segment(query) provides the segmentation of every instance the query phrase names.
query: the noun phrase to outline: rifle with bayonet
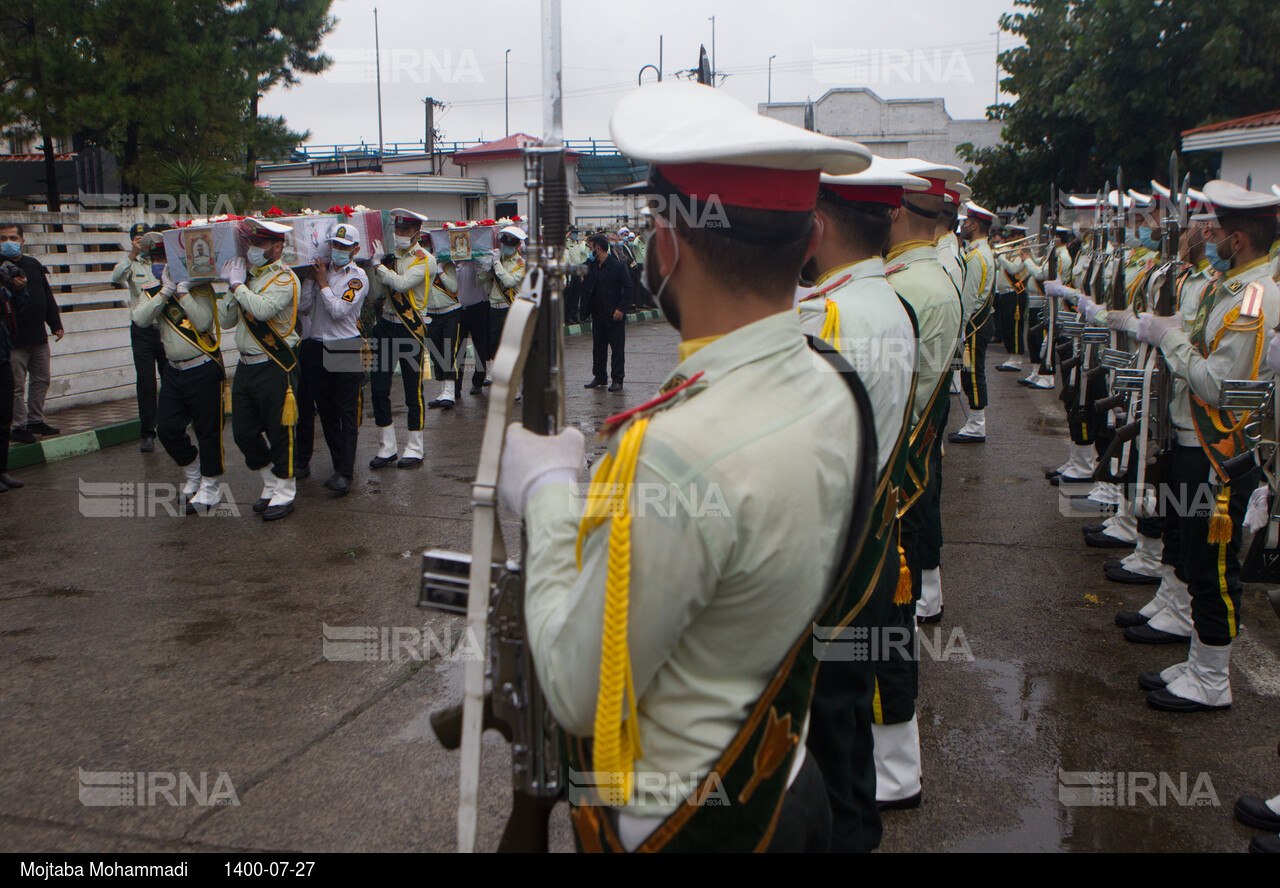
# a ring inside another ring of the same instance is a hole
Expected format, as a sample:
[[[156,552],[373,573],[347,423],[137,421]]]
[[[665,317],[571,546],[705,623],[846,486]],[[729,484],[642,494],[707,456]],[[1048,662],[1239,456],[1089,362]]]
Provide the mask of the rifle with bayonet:
[[[569,211],[564,144],[562,134],[560,0],[541,0],[544,35],[544,121],[547,134],[542,144],[525,148],[525,168],[530,210],[526,274],[509,312],[497,353],[477,476],[472,488],[473,542],[471,555],[434,550],[424,552],[419,605],[466,614],[468,641],[487,650],[486,656],[465,661],[463,704],[432,714],[432,726],[445,748],[462,748],[458,825],[458,851],[475,850],[482,732],[489,727],[498,730],[511,744],[513,807],[498,848],[502,852],[547,851],[549,811],[564,794],[560,731],[549,712],[534,670],[524,615],[524,577],[518,560],[507,558],[497,510],[498,473],[507,426],[520,399],[522,425],[539,434],[556,434],[563,424],[563,294],[567,267],[563,258]],[[521,527],[522,552],[528,542]]]

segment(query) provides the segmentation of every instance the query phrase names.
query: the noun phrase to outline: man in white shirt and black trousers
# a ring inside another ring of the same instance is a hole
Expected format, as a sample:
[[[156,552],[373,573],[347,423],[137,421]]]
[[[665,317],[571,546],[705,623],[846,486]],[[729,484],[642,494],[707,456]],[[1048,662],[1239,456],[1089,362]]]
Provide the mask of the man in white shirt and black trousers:
[[[358,231],[349,223],[338,223],[327,240],[331,248],[329,262],[316,258],[313,278],[302,287],[298,314],[309,318],[309,337],[303,341],[303,387],[315,405],[335,471],[323,485],[341,496],[348,494],[354,471],[354,463],[360,422],[363,342],[358,326],[361,309],[369,288],[367,273],[353,260],[359,251]]]

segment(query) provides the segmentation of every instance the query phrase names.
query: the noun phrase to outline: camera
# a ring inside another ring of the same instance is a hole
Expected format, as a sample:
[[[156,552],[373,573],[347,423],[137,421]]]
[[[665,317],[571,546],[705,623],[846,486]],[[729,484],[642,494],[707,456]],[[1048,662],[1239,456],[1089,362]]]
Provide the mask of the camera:
[[[0,264],[0,285],[13,292],[19,292],[26,288],[16,286],[13,278],[26,278],[21,269],[13,262],[7,261]]]

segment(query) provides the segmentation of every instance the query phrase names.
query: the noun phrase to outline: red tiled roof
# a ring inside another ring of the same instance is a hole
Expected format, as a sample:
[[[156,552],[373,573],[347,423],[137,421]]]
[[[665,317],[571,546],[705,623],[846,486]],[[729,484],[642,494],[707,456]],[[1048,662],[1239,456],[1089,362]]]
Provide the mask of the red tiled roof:
[[[521,153],[527,144],[539,144],[541,140],[523,133],[516,133],[502,139],[484,143],[480,145],[457,152],[452,156],[455,162],[465,162],[475,160],[498,159],[493,155],[515,155]]]
[[[1238,118],[1184,131],[1182,135],[1184,136],[1238,129],[1254,128],[1280,125],[1280,110],[1276,110],[1239,118]]]
[[[464,164],[471,162],[502,160],[521,156],[526,145],[538,145],[542,143],[541,139],[522,133],[515,133],[502,139],[489,142],[456,152],[452,156],[455,163]],[[565,155],[570,158],[578,157],[578,152],[568,151]]]

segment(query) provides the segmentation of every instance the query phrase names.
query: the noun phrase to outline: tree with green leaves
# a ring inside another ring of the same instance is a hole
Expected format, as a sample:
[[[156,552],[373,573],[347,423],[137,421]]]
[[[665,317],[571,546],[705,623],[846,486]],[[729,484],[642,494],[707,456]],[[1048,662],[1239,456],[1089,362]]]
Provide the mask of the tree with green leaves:
[[[970,144],[958,146],[962,157],[979,168],[969,179],[981,199],[997,206],[1030,206],[1042,203],[1046,185],[1055,181],[1064,191],[1095,192],[1123,166],[1128,181],[1164,180],[1170,151],[1180,148],[1181,131],[1213,122],[1275,109],[1280,99],[1280,14],[1271,0],[1016,0],[1017,12],[1001,16],[1000,27],[1026,43],[1001,54],[1002,89],[1016,100],[991,107],[987,117],[1004,121],[1002,146],[980,149]],[[1207,156],[1192,154],[1185,163],[1202,179],[1209,173]]]
[[[278,152],[284,143],[304,141],[306,133],[294,134],[285,129],[282,118],[259,118],[258,111],[260,98],[276,86],[291,87],[299,82],[298,74],[320,74],[331,65],[332,59],[320,51],[323,39],[334,27],[336,20],[329,14],[332,0],[245,0],[236,10],[235,33],[235,60],[248,83],[248,118],[253,127],[246,140],[244,176],[250,183],[255,179],[257,158],[264,153]]]

